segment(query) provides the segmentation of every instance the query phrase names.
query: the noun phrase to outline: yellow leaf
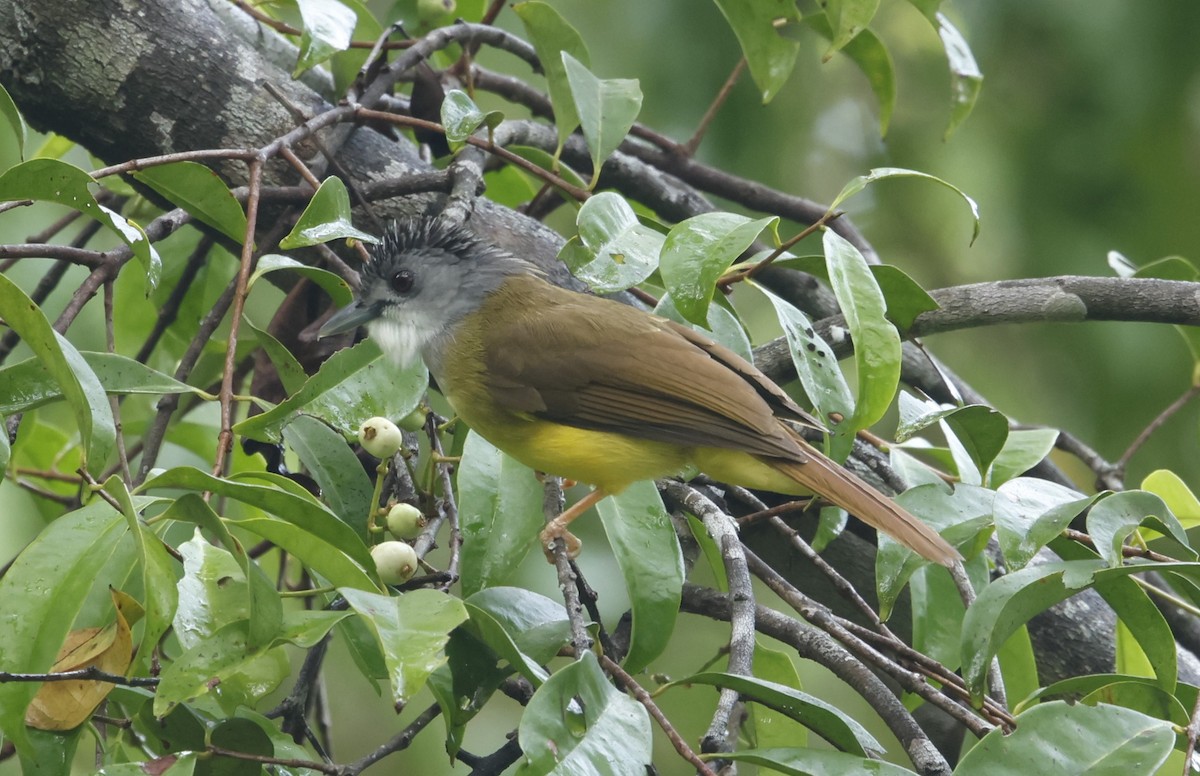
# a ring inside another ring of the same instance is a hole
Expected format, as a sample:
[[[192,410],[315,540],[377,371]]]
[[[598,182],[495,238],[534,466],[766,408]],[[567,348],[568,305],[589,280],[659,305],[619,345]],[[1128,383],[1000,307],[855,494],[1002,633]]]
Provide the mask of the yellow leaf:
[[[1161,469],[1152,472],[1146,476],[1141,485],[1142,489],[1156,494],[1162,499],[1180,521],[1186,530],[1200,525],[1200,502],[1179,476],[1169,470]]]
[[[61,648],[51,670],[56,673],[73,671],[93,667],[107,673],[123,675],[128,669],[132,659],[133,649],[131,625],[143,617],[144,610],[135,600],[120,591],[110,589],[116,611],[116,621],[103,628],[88,628],[72,631]],[[110,683],[88,680],[71,680],[44,683],[27,709],[25,723],[37,729],[63,731],[73,729],[87,720],[112,689]]]

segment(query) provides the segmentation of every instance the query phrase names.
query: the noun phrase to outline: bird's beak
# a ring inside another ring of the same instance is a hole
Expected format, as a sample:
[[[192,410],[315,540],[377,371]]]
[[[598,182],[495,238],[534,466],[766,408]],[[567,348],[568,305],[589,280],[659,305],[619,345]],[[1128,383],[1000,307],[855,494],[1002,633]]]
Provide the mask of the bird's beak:
[[[379,310],[373,305],[364,304],[357,299],[331,316],[318,332],[318,338],[349,332],[379,317]]]

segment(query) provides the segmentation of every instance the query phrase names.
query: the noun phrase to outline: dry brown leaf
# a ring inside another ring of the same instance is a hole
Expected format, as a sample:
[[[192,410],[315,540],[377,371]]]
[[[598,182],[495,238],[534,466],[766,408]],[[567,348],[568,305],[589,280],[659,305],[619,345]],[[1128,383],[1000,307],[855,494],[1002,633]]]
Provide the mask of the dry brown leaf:
[[[123,592],[110,588],[116,612],[116,621],[102,628],[85,628],[70,632],[51,669],[53,673],[67,672],[93,667],[108,673],[122,675],[128,670],[133,654],[131,626],[143,617],[144,611],[140,604]],[[110,683],[90,680],[70,680],[44,683],[27,709],[25,721],[28,726],[44,730],[64,731],[72,729],[85,722],[113,688]]]

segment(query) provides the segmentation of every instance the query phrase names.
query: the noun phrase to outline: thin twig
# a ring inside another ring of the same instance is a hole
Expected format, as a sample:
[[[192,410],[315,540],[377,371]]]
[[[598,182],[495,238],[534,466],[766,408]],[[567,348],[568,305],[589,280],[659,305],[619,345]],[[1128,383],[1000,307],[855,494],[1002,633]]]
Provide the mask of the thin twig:
[[[214,240],[205,234],[199,241],[187,261],[178,279],[169,296],[160,309],[153,328],[135,357],[136,361],[143,363],[147,361],[165,332],[176,319],[183,301],[204,264],[208,254],[214,244]]]
[[[250,162],[248,172],[249,195],[246,206],[247,223],[233,300],[224,371],[219,397],[220,407],[220,428],[215,459],[212,471],[214,476],[221,476],[224,472],[226,459],[233,447],[233,380],[236,364],[238,336],[242,314],[248,293],[249,279],[255,263],[254,234],[257,226],[258,206],[258,188],[261,181],[263,161],[256,159]]]
[[[1119,470],[1123,471],[1132,457],[1145,443],[1154,432],[1159,428],[1171,417],[1185,406],[1200,393],[1200,385],[1190,385],[1187,390],[1167,407],[1146,426],[1119,458],[1115,464]]]
[[[209,753],[229,758],[285,767],[310,769],[333,776],[337,776],[343,772],[340,766],[310,760],[294,758],[282,758],[232,750],[210,744],[204,750]]]
[[[567,555],[565,540],[560,537],[551,543],[550,551],[557,572],[559,587],[567,611],[570,629],[570,642],[577,660],[592,648],[592,640],[587,631],[577,585],[577,576]],[[557,477],[547,476],[544,483],[543,510],[547,523],[562,513],[565,502],[561,479]]]
[[[876,629],[890,637],[895,637],[880,618],[876,611],[858,592],[851,583],[834,568],[802,538],[797,530],[790,526],[779,517],[773,516],[767,521],[777,532],[786,537],[793,547],[829,579],[835,590],[859,610]]]
[[[43,673],[23,673],[0,671],[0,683],[13,682],[43,682],[76,681],[80,680],[104,682],[116,685],[135,687],[156,687],[160,680],[156,677],[128,677],[104,671],[93,666],[70,671]]]
[[[824,215],[791,238],[785,241],[762,260],[739,272],[723,277],[717,281],[717,286],[725,290],[735,283],[750,280],[769,266],[795,244],[818,231],[841,216],[842,212],[827,211]]]
[[[438,430],[438,417],[432,412],[426,416],[426,428],[430,442],[431,452],[435,460],[434,467],[437,471],[441,487],[441,512],[449,526],[448,546],[449,558],[446,571],[447,577],[438,587],[447,592],[458,580],[461,554],[462,538],[457,507],[453,487],[452,476],[455,464],[445,460],[445,453]]]
[[[682,147],[688,156],[693,156],[698,148],[712,122],[723,105],[724,105],[747,65],[746,57],[741,57],[735,66],[701,119],[693,136]]]
[[[390,754],[406,749],[418,733],[430,724],[441,712],[440,706],[435,703],[424,711],[405,728],[387,742],[358,760],[342,768],[337,772],[342,776],[355,776],[371,765]]]
[[[633,677],[621,668],[621,666],[606,655],[601,655],[599,659],[602,667],[641,703],[663,731],[681,757],[695,767],[698,773],[708,776],[715,776],[714,772],[707,763],[700,759],[678,733],[647,691],[639,685]]]
[[[1198,695],[1186,731],[1187,744],[1184,751],[1182,776],[1187,776],[1194,772],[1192,765],[1192,759],[1196,749],[1197,740],[1200,735],[1200,695]]]
[[[1108,490],[1119,491],[1124,490],[1123,473],[1121,467],[1107,460],[1096,451],[1073,434],[1060,430],[1054,446],[1076,457],[1096,475],[1095,483],[1097,490]]]
[[[464,141],[468,144],[479,147],[503,159],[507,162],[540,179],[556,187],[582,203],[592,195],[588,190],[578,187],[549,171],[488,140],[474,136],[470,136]],[[359,119],[383,121],[403,126],[416,127],[444,134],[445,130],[443,126],[434,122],[363,108],[356,108],[355,115]]]

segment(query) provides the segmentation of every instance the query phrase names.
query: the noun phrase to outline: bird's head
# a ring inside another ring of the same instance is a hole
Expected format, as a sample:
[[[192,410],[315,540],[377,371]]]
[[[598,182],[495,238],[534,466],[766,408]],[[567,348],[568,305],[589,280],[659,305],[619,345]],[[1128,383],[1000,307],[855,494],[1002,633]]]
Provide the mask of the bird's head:
[[[364,324],[383,352],[400,365],[406,365],[473,311],[510,275],[536,272],[532,265],[486,243],[462,225],[432,217],[399,220],[393,223],[372,251],[372,258],[361,271],[359,289],[352,303],[335,314],[320,328],[319,337],[348,332]]]

